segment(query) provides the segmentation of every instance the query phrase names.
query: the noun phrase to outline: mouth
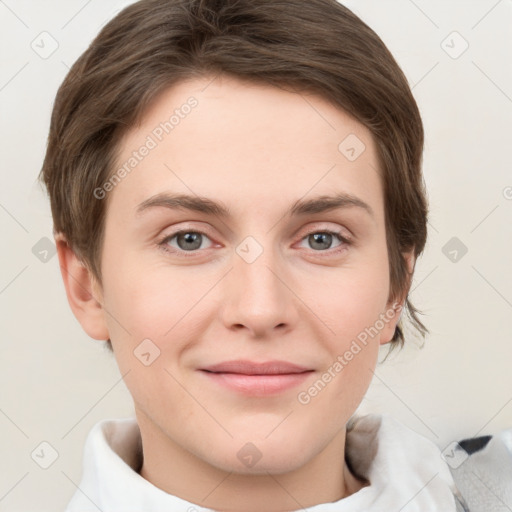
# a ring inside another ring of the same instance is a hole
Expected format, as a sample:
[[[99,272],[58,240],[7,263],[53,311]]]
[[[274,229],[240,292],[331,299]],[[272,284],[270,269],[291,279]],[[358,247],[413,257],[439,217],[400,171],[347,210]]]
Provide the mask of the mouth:
[[[314,370],[307,367],[283,361],[271,361],[262,363],[240,360],[223,362],[200,369],[201,373],[205,375],[210,381],[238,393],[253,396],[265,396],[278,394],[297,386],[304,382]]]
[[[275,360],[261,363],[244,360],[234,360],[218,363],[201,369],[213,373],[232,373],[250,375],[271,375],[294,374],[302,373],[308,371],[312,371],[310,368],[285,361]]]

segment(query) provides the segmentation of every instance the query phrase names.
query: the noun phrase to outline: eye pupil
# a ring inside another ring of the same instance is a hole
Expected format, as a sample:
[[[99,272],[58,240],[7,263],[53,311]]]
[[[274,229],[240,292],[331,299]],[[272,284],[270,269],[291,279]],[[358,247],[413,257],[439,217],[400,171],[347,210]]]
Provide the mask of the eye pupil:
[[[322,249],[329,248],[332,243],[332,235],[328,233],[317,233],[310,235],[310,242],[313,249],[317,250]]]

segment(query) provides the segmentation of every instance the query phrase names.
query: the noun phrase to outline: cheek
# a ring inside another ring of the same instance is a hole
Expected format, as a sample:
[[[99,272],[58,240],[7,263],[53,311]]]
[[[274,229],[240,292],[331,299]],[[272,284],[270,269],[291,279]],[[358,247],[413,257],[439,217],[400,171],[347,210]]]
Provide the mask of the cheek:
[[[134,338],[147,337],[161,338],[181,320],[187,312],[201,298],[201,290],[198,290],[193,276],[186,272],[178,270],[170,272],[168,268],[162,268],[162,264],[152,265],[145,264],[143,259],[138,260],[134,257],[116,258],[114,263],[107,269],[105,274],[109,279],[105,283],[105,307],[116,318],[109,321],[117,332],[119,328],[116,323],[120,324],[130,333]]]
[[[379,317],[385,310],[389,289],[389,273],[386,258],[373,260],[363,265],[342,267],[337,269],[326,278],[325,274],[322,278],[308,280],[302,292],[305,297],[309,296],[312,304],[311,308],[325,324],[329,325],[334,343],[342,345],[346,342],[355,337],[363,330],[375,324]],[[317,286],[320,281],[321,286]]]
[[[173,273],[159,264],[155,266],[145,265],[141,262],[131,261],[127,257],[117,260],[116,266],[108,269],[104,291],[106,315],[110,336],[118,364],[122,373],[130,372],[128,381],[144,380],[144,385],[134,386],[132,391],[137,396],[147,390],[168,386],[174,389],[172,378],[165,370],[173,373],[180,364],[182,353],[201,338],[201,332],[209,316],[207,300],[201,300],[213,283],[198,276],[190,269],[176,269]],[[146,367],[143,362],[153,361]]]
[[[185,279],[169,279],[169,283],[163,282],[159,272],[147,271],[143,273],[127,272],[127,267],[120,264],[109,274],[110,280],[105,287],[105,306],[109,313],[107,314],[110,334],[116,360],[126,385],[137,404],[150,404],[157,410],[174,412],[174,405],[179,403],[188,404],[187,395],[178,383],[181,379],[177,367],[181,354],[193,340],[194,332],[188,320],[187,313],[198,299],[197,294],[190,292]],[[185,406],[180,413],[185,415],[190,413]]]
[[[384,243],[356,266],[340,269],[329,283],[330,298],[326,297],[320,307],[331,314],[327,321],[335,333],[329,339],[327,348],[331,356],[329,366],[326,370],[335,375],[330,398],[333,407],[342,410],[355,410],[369,387],[378,358],[381,322],[379,320],[381,313],[385,312],[389,288],[389,274],[387,254]]]
[[[374,373],[373,373],[377,362],[379,345],[375,343],[370,343],[366,345],[359,343],[357,350],[353,344],[350,349],[341,354],[340,360],[345,362],[342,370],[337,385],[333,386],[332,408],[341,411],[350,411],[350,414],[357,409],[366,393],[372,380]]]

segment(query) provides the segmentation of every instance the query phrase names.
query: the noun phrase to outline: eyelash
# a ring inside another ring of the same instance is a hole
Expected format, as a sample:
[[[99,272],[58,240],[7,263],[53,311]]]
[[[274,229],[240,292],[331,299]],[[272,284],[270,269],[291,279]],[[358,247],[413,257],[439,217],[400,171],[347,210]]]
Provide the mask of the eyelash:
[[[157,242],[158,247],[167,253],[178,255],[182,257],[192,257],[197,256],[198,253],[206,249],[198,249],[190,251],[186,251],[181,249],[170,248],[168,242],[180,235],[190,233],[199,234],[208,238],[210,238],[207,233],[199,230],[185,229],[176,232],[170,235],[166,235],[163,239]],[[312,230],[300,239],[301,242],[309,236],[313,234],[328,234],[333,236],[341,242],[341,244],[333,249],[317,250],[312,249],[310,250],[317,254],[327,253],[330,255],[334,255],[346,249],[346,247],[351,245],[352,241],[348,238],[344,236],[340,232],[326,229],[327,230]]]

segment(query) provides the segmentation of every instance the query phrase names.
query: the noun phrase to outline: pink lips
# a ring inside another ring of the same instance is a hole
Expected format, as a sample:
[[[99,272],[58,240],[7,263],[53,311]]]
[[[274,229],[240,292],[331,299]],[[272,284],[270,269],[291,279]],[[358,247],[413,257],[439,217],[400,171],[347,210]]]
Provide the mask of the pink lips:
[[[281,392],[301,384],[310,374],[314,370],[284,361],[272,361],[261,363],[242,360],[235,360],[220,363],[200,369],[202,373],[215,382],[232,390],[254,396],[264,396]]]

